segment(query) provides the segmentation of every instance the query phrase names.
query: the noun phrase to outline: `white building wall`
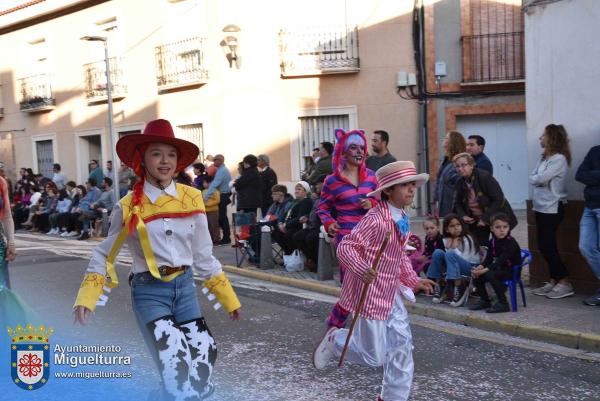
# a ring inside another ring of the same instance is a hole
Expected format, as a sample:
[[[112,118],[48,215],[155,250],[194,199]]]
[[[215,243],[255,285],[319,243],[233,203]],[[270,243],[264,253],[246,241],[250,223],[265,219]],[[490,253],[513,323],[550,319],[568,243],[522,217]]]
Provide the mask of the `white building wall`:
[[[527,131],[529,170],[533,169],[539,158],[541,152],[538,139],[543,132],[545,126],[551,123],[564,124],[570,137],[573,162],[568,174],[569,199],[582,199],[583,185],[573,180],[576,171],[590,147],[600,144],[600,119],[598,115],[600,108],[600,11],[600,0],[562,0],[551,4],[529,7],[525,15],[525,28]]]

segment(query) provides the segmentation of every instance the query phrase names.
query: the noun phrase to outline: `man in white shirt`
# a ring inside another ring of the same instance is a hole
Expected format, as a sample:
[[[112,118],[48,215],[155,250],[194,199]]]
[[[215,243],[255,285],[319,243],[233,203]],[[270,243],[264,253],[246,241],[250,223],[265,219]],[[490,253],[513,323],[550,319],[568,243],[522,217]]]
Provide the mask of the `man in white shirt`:
[[[53,163],[53,176],[52,180],[56,185],[58,190],[60,190],[64,189],[65,185],[68,180],[65,174],[61,172],[61,165],[57,163]]]

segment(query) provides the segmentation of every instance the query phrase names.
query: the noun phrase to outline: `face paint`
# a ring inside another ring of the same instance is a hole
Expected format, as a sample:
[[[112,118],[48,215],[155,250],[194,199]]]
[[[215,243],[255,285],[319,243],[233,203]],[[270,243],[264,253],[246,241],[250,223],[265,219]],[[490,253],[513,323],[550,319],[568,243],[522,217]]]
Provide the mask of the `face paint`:
[[[364,158],[364,147],[356,144],[351,144],[348,148],[344,154],[345,158],[347,162],[356,165],[360,165]]]

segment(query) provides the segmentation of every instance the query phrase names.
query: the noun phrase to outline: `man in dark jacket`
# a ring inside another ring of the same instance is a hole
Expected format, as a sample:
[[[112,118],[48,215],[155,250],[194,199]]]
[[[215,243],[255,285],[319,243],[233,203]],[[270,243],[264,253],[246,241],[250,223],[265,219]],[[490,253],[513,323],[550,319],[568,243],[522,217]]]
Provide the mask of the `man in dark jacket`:
[[[469,153],[460,153],[454,157],[453,162],[460,176],[455,187],[455,209],[460,218],[469,225],[471,231],[481,246],[488,246],[490,231],[489,225],[491,216],[501,212],[508,216],[511,231],[517,224],[517,219],[497,180],[486,171],[475,168],[475,161]]]
[[[600,247],[599,242],[600,234],[599,230],[600,214],[600,145],[591,148],[576,173],[576,180],[585,185],[584,192],[585,206],[580,225],[579,250],[586,259],[596,276],[600,281]],[[586,298],[582,303],[592,306],[600,306],[600,288],[596,293],[590,297]]]
[[[333,171],[332,160],[332,156],[334,145],[330,142],[322,142],[320,145],[320,157],[318,161],[315,169],[311,175],[306,179],[310,185],[315,185],[318,181],[319,177],[323,175],[330,175]]]
[[[270,166],[270,160],[267,154],[262,154],[258,156],[258,166],[260,173],[260,177],[262,185],[261,206],[262,216],[266,216],[267,212],[273,201],[271,194],[272,187],[278,183],[277,176],[275,172]]]
[[[482,136],[478,135],[472,135],[468,137],[466,151],[471,154],[475,160],[476,168],[487,171],[493,176],[493,165],[488,157],[483,151],[485,147],[486,141]]]
[[[240,177],[233,183],[237,193],[237,210],[246,213],[253,213],[256,215],[257,209],[261,206],[262,186],[259,173],[257,168],[258,160],[256,156],[249,154],[244,157],[242,162],[243,168]]]

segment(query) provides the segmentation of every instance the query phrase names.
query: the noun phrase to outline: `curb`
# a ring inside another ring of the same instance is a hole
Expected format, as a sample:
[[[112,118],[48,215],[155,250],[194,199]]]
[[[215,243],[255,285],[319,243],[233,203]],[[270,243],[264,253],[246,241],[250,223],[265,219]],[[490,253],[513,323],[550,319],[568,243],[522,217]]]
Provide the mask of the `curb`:
[[[292,278],[284,277],[259,271],[240,268],[228,265],[223,265],[222,267],[225,272],[238,275],[274,283],[286,285],[307,290],[337,297],[340,297],[340,289],[329,285]]]
[[[406,309],[411,313],[422,316],[454,323],[487,331],[498,332],[517,337],[549,343],[590,352],[600,352],[600,335],[534,325],[530,325],[500,320],[494,320],[481,317],[473,313],[466,314],[456,313],[451,310],[417,303],[405,302]],[[339,297],[340,289],[332,286],[315,282],[279,276],[273,274],[226,265],[222,269],[229,273],[256,279],[290,286],[329,295]]]

